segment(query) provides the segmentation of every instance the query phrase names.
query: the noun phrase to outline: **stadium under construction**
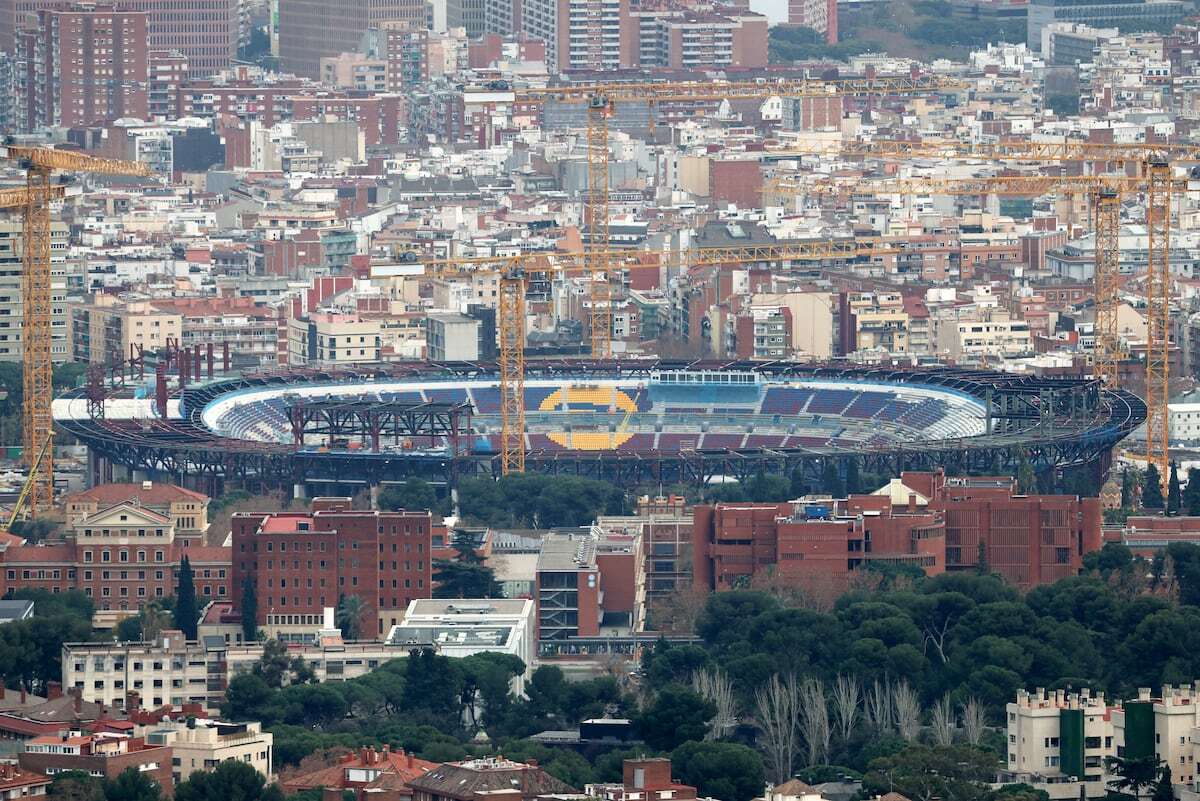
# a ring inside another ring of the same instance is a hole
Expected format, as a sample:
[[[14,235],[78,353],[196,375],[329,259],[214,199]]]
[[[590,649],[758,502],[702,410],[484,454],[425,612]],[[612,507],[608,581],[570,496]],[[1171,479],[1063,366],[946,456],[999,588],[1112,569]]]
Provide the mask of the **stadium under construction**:
[[[594,477],[626,486],[682,483],[696,485],[766,473],[804,476],[817,482],[831,460],[842,471],[853,458],[864,471],[888,474],[941,467],[957,473],[1014,473],[1024,458],[1042,475],[1080,466],[1106,471],[1113,446],[1146,420],[1146,404],[1130,392],[1105,390],[1096,379],[1054,378],[953,368],[905,369],[773,362],[563,361],[530,361],[524,383],[526,471]],[[472,363],[406,363],[332,371],[290,369],[216,380],[167,393],[151,386],[93,397],[83,389],[54,401],[55,423],[90,447],[94,481],[112,479],[115,467],[137,477],[169,479],[215,493],[234,486],[312,494],[342,494],[415,476],[450,486],[463,476],[499,474],[500,393],[495,365]]]

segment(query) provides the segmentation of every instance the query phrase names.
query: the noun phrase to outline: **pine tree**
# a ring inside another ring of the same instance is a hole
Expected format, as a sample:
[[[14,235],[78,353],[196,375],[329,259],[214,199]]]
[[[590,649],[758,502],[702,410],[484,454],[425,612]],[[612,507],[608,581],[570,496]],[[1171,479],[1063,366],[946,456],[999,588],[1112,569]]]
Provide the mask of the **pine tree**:
[[[176,628],[183,632],[187,640],[195,640],[197,636],[197,629],[199,617],[194,582],[194,575],[188,558],[184,556],[180,565],[174,614]]]
[[[1167,500],[1167,512],[1171,515],[1177,515],[1181,508],[1181,491],[1177,465],[1172,461],[1170,469]]]
[[[1183,508],[1187,515],[1192,516],[1200,516],[1200,468],[1190,468],[1188,471],[1187,484],[1183,492]]]
[[[255,583],[248,575],[243,583],[241,609],[242,626],[244,641],[249,643],[256,642],[258,637],[257,622],[257,600]]]
[[[1136,487],[1134,477],[1134,471],[1131,469],[1127,469],[1122,472],[1121,479],[1121,508],[1127,509],[1133,506]],[[1200,492],[1200,483],[1197,487],[1198,494]]]
[[[836,499],[845,497],[845,489],[839,474],[837,464],[831,459],[826,459],[823,473],[822,488],[824,492]]]
[[[850,458],[847,462],[846,477],[846,492],[849,494],[854,494],[862,491],[862,484],[858,460],[854,458]]]
[[[1018,492],[1023,495],[1029,495],[1036,494],[1038,490],[1038,484],[1037,477],[1032,465],[1024,454],[1022,454],[1019,461],[1017,475]]]
[[[1144,509],[1162,509],[1164,505],[1160,475],[1155,465],[1151,464],[1146,470],[1143,484],[1142,505]]]

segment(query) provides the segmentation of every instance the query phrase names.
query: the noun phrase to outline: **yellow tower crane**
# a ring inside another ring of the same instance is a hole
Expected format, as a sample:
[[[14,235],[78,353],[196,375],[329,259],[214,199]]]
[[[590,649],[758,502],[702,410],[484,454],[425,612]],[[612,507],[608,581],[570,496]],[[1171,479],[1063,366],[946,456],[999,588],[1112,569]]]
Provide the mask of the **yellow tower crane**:
[[[524,435],[525,431],[524,387],[525,355],[525,295],[529,281],[553,279],[574,275],[590,276],[586,271],[593,258],[603,259],[605,264],[619,268],[623,262],[646,252],[626,250],[606,250],[583,253],[531,253],[508,257],[477,257],[426,261],[422,263],[425,277],[455,278],[481,274],[499,274],[499,297],[497,307],[501,425],[501,474],[523,472],[525,461]],[[774,244],[694,249],[677,254],[658,254],[666,263],[687,266],[845,260],[897,253],[901,250],[876,239],[799,240]]]
[[[51,242],[51,202],[64,196],[63,186],[51,182],[54,170],[92,174],[149,175],[148,167],[140,163],[90,157],[84,154],[48,148],[7,145],[0,148],[0,158],[16,162],[26,173],[26,187],[0,191],[0,208],[21,209],[23,214],[22,331],[24,408],[23,429],[23,454],[30,473],[27,490],[29,512],[35,515],[53,503],[53,453],[47,444],[53,435],[51,404],[53,396]]]
[[[970,194],[988,194],[987,184],[1015,186],[1024,179],[1026,189],[1046,187],[1044,192],[1071,185],[1103,191],[1104,196],[1094,195],[1097,226],[1096,269],[1098,346],[1103,349],[1096,373],[1115,382],[1119,356],[1116,332],[1116,278],[1119,199],[1106,195],[1132,189],[1145,192],[1148,257],[1146,286],[1148,329],[1146,368],[1147,437],[1146,460],[1157,468],[1165,493],[1169,470],[1169,430],[1170,197],[1185,183],[1174,177],[1170,160],[1189,161],[1200,159],[1200,146],[1149,143],[1126,145],[1069,142],[1055,143],[1016,141],[982,144],[930,140],[915,142],[883,140],[874,142],[831,143],[823,141],[805,143],[797,150],[776,151],[776,155],[809,155],[817,153],[886,158],[976,158],[1001,161],[1068,161],[1139,166],[1140,176],[1098,176],[964,179],[962,188]],[[774,179],[764,193],[786,194],[787,178]],[[928,192],[937,193],[937,178],[925,183]],[[946,194],[949,187],[940,181]]]
[[[642,102],[649,104],[653,125],[653,109],[657,103],[690,101],[763,100],[773,97],[853,97],[919,94],[960,89],[966,85],[960,80],[933,75],[907,75],[825,80],[789,79],[745,81],[576,83],[555,87],[515,90],[515,96],[525,100],[587,104],[587,193],[584,217],[588,256],[586,268],[590,283],[590,340],[593,359],[611,358],[611,285],[608,274],[609,265],[602,254],[609,250],[609,170],[608,125],[617,103]]]

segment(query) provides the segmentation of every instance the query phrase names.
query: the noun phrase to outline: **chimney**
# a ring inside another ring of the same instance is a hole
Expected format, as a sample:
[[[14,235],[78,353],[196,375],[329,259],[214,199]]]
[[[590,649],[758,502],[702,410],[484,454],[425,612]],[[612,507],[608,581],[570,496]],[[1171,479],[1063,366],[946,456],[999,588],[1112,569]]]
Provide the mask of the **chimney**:
[[[908,497],[908,511],[911,513],[915,513],[917,508],[916,493],[910,493]]]
[[[56,681],[47,682],[47,699],[52,700],[57,699],[62,697],[62,686],[60,682]]]
[[[81,713],[82,705],[82,700],[81,691],[77,690],[73,694],[73,707],[74,711],[77,715]]]
[[[23,685],[20,692],[20,704],[25,706],[27,699],[27,692]]]
[[[361,764],[365,766],[370,764],[369,759],[369,752],[366,747],[362,747],[360,751],[360,760]]]

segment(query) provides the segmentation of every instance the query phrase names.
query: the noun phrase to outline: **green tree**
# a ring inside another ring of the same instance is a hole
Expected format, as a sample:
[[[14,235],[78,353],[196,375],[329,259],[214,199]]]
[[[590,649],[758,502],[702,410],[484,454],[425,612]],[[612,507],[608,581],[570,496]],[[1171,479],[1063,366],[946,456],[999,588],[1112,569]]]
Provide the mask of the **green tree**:
[[[851,457],[846,461],[846,474],[845,489],[848,494],[854,494],[862,492],[863,490],[858,459]]]
[[[163,604],[157,601],[148,601],[137,614],[122,619],[115,630],[118,641],[127,642],[152,642],[158,639],[161,633],[167,626],[171,616]]]
[[[222,706],[222,714],[224,718],[234,721],[254,720],[267,717],[266,709],[273,699],[274,695],[271,688],[261,676],[251,673],[236,676],[229,683]]]
[[[47,796],[58,801],[105,801],[103,783],[99,778],[91,776],[88,772],[80,770],[61,771],[55,774],[47,791]]]
[[[912,745],[897,753],[872,760],[863,781],[863,790],[874,795],[897,792],[915,801],[931,801],[935,798],[963,801],[984,801],[989,791],[986,783],[992,781],[997,765],[996,754],[970,746],[936,746]]]
[[[494,570],[482,564],[469,563],[453,560],[434,560],[434,577],[436,585],[433,591],[433,598],[495,598],[502,597],[502,589],[499,582],[495,579]]]
[[[681,782],[697,787],[701,796],[719,798],[723,801],[748,801],[761,795],[765,784],[765,771],[761,757],[756,751],[744,745],[732,743],[689,741],[672,750],[671,757],[673,771]]]
[[[1193,467],[1188,469],[1187,484],[1183,492],[1182,503],[1187,516],[1200,516],[1200,468]],[[1124,499],[1124,485],[1122,491],[1122,505],[1125,506]]]
[[[176,592],[176,599],[174,615],[175,627],[182,631],[187,640],[196,640],[200,613],[197,604],[193,572],[188,557],[184,556],[181,561]]]
[[[1175,462],[1171,462],[1168,485],[1167,506],[1167,513],[1171,515],[1177,515],[1181,508],[1181,490],[1177,466]]]
[[[1121,475],[1121,508],[1131,508],[1134,504],[1137,489],[1137,485],[1135,473],[1134,469],[1124,469]],[[1196,493],[1200,496],[1200,483],[1198,483]]]
[[[255,676],[262,679],[268,688],[279,689],[285,686],[309,683],[316,680],[315,674],[307,662],[300,656],[291,656],[284,641],[272,637],[264,643],[262,654],[251,670]]]
[[[391,485],[380,490],[377,497],[378,507],[383,510],[396,511],[404,509],[413,510],[429,510],[439,514],[445,514],[449,511],[447,502],[439,499],[435,488],[425,480],[417,477],[413,477],[399,485]]]
[[[1020,494],[1027,495],[1037,494],[1038,490],[1037,476],[1032,465],[1023,451],[1018,462],[1017,481],[1018,491]]]
[[[661,689],[653,700],[638,717],[636,723],[643,740],[651,747],[661,750],[670,750],[689,740],[702,740],[707,730],[707,723],[717,714],[716,706],[681,684],[671,684]]]
[[[175,801],[282,801],[282,793],[277,785],[267,785],[265,777],[248,763],[230,760],[222,762],[212,771],[195,771],[175,788]]]
[[[1028,784],[1021,783],[1003,785],[992,792],[986,797],[986,801],[1050,801],[1050,795],[1044,790],[1038,789]]]
[[[1151,464],[1147,467],[1144,475],[1142,495],[1142,505],[1145,510],[1159,510],[1164,508],[1164,499],[1162,493],[1162,484],[1160,475],[1155,465]]]
[[[241,605],[241,623],[244,641],[251,643],[257,641],[258,637],[257,620],[258,607],[255,581],[248,575],[243,582]]]
[[[460,671],[452,659],[436,654],[430,647],[411,651],[407,660],[403,696],[403,708],[409,712],[424,711],[433,719],[446,719],[456,721],[461,718],[460,689],[462,679]]]
[[[824,464],[822,478],[822,491],[830,495],[835,498],[840,498],[844,497],[846,493],[845,486],[842,482],[836,462],[832,459],[825,459]]]
[[[362,631],[362,618],[364,614],[365,606],[363,600],[358,596],[353,594],[341,596],[336,612],[337,624],[345,640],[351,641],[360,639]]]
[[[1153,754],[1140,757],[1109,757],[1104,761],[1108,770],[1114,777],[1109,783],[1109,789],[1117,794],[1138,797],[1157,783],[1161,775],[1162,760]]]
[[[103,788],[106,801],[161,801],[161,788],[145,773],[134,767],[130,767],[121,772],[115,779],[105,781]]]
[[[1176,797],[1173,788],[1173,781],[1172,772],[1170,766],[1164,764],[1154,784],[1153,792],[1151,797],[1151,801],[1175,801]]]

